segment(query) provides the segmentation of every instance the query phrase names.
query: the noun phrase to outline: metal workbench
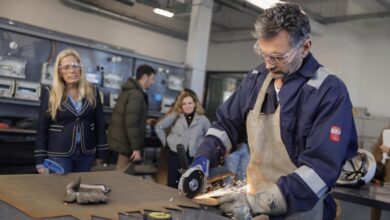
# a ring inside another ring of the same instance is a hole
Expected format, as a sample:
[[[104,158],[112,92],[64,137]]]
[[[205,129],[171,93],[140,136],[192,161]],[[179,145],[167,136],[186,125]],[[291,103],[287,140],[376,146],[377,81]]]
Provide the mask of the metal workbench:
[[[371,207],[390,211],[390,187],[386,186],[381,186],[370,183],[370,184],[362,186],[362,187],[357,189],[355,188],[339,187],[335,187],[332,192],[332,196],[336,199],[358,204]]]
[[[165,211],[170,213],[173,219],[227,219],[220,215],[219,210],[212,207],[202,207],[187,198],[177,190],[115,171],[105,171],[101,172],[75,173],[63,175],[52,174],[46,175],[35,174],[19,175],[0,175],[0,219],[18,219],[22,220],[41,219],[143,219],[142,213],[146,213],[150,210],[157,211]],[[108,195],[109,200],[107,204],[81,205],[76,203],[66,204],[63,201],[66,185],[80,175],[83,183],[94,184],[104,184],[110,187],[111,191]]]

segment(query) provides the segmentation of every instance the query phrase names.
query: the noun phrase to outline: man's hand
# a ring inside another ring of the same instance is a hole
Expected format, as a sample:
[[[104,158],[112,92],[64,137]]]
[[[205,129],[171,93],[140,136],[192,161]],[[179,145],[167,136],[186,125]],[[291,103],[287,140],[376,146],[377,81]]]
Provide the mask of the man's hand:
[[[65,202],[69,202],[71,203],[77,201],[77,203],[81,204],[96,203],[103,203],[107,202],[108,198],[107,197],[101,189],[92,188],[88,187],[90,185],[86,185],[86,187],[82,187],[80,186],[81,180],[80,176],[77,180],[73,181],[67,185],[66,190],[67,194],[64,200]]]
[[[257,193],[253,195],[244,193],[233,193],[222,196],[217,200],[221,204],[220,208],[227,216],[232,216],[236,219],[251,219],[253,215],[263,214],[272,215],[281,215],[287,211],[287,206],[284,198],[277,185],[276,184],[263,191]]]
[[[142,159],[141,154],[139,150],[137,150],[133,151],[133,152],[129,159],[130,159],[131,162],[135,162],[143,160]]]
[[[284,198],[277,185],[275,184],[263,191],[259,192],[255,194],[235,193],[224,195],[219,198],[220,208],[224,213],[228,215],[233,216],[237,219],[246,219],[251,218],[251,214],[256,215],[256,214],[279,215],[285,213],[287,210],[287,206]]]
[[[232,194],[228,194],[221,196],[218,200],[220,207],[221,211],[226,215],[238,220],[248,220],[252,219],[251,209],[246,195],[245,193],[230,193]]]
[[[184,179],[188,177],[194,172],[202,172],[204,175],[204,179],[203,184],[204,190],[207,183],[207,178],[209,174],[209,168],[210,164],[209,160],[205,157],[198,157],[191,163],[190,167],[181,177],[179,182],[178,187],[179,190],[183,190],[183,187]]]

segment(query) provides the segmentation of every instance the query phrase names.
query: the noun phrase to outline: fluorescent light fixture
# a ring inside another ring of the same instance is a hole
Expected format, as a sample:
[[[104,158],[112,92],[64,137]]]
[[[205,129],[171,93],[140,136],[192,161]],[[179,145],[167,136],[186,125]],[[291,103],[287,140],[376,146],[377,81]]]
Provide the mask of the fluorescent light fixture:
[[[260,8],[265,9],[271,8],[273,6],[277,3],[281,3],[281,1],[277,0],[245,0],[248,2]]]
[[[173,13],[169,11],[158,8],[156,8],[152,11],[155,13],[163,16],[168,17],[170,18],[174,16],[174,13]]]

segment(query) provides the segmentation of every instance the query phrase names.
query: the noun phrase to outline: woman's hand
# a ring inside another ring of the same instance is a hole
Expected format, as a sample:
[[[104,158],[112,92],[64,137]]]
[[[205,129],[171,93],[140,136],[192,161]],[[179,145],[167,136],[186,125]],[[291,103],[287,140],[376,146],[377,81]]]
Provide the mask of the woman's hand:
[[[103,159],[96,159],[95,162],[96,165],[102,165],[103,163]]]

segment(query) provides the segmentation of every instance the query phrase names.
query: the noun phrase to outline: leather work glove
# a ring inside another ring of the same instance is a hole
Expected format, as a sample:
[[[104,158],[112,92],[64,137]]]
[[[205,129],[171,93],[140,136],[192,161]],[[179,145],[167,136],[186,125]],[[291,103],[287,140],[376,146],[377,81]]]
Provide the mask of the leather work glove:
[[[76,202],[80,204],[99,203],[106,203],[108,199],[104,192],[108,192],[108,190],[103,190],[105,189],[100,186],[84,184],[81,184],[81,178],[79,177],[74,181],[73,181],[67,185],[66,190],[66,197],[64,198],[64,202],[68,202],[71,203]]]
[[[229,216],[232,216],[236,219],[251,219],[253,214],[254,215],[264,214],[269,215],[279,215],[285,213],[287,210],[287,208],[285,200],[277,185],[275,183],[273,186],[263,191],[257,193],[253,195],[245,193],[234,193],[221,196],[218,200],[222,212]]]
[[[183,191],[183,189],[184,179],[188,177],[193,173],[195,172],[199,172],[203,173],[204,177],[202,186],[203,186],[202,190],[200,191],[204,192],[206,190],[207,182],[207,178],[209,174],[209,168],[210,164],[209,160],[205,157],[198,157],[191,163],[190,168],[185,171],[179,180],[178,189]]]
[[[251,209],[246,195],[245,193],[230,193],[232,194],[228,194],[221,196],[218,200],[219,205],[220,203],[220,209],[224,214],[237,220],[248,220],[252,219]]]

